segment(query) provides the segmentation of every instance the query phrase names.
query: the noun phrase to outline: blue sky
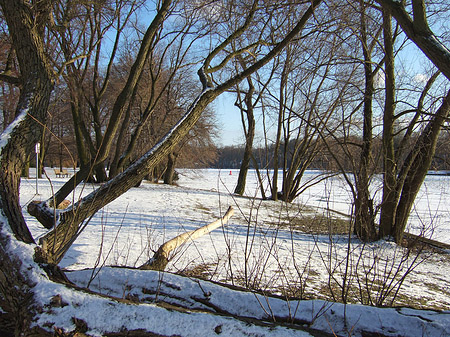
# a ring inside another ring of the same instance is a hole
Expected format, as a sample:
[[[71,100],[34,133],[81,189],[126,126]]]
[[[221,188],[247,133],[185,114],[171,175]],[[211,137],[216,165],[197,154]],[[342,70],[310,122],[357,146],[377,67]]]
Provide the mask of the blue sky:
[[[233,94],[225,93],[218,97],[214,103],[214,109],[216,110],[217,122],[219,133],[219,138],[217,144],[219,146],[237,145],[244,144],[244,140],[243,131],[239,109],[233,105],[235,100]]]
[[[217,124],[219,132],[216,146],[244,145],[245,143],[240,113],[238,108],[234,106],[235,98],[235,94],[229,93],[224,93],[218,97],[212,105],[216,112]],[[401,81],[402,72],[406,71],[419,81],[425,83],[429,77],[429,70],[432,66],[430,61],[426,57],[410,40],[402,51],[396,63],[397,67],[397,75]],[[261,138],[261,122],[256,114],[257,126],[255,142],[258,143],[258,137]],[[270,125],[268,130],[270,133]]]

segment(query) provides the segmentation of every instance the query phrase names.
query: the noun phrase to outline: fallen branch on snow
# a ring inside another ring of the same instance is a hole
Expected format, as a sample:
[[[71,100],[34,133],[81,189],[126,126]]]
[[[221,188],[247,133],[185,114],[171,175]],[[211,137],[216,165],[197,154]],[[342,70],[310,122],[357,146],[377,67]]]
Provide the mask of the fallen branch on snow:
[[[209,224],[192,231],[187,232],[177,236],[161,245],[157,251],[151,259],[138,268],[140,269],[147,270],[153,270],[164,271],[169,261],[169,256],[170,252],[174,250],[190,240],[194,240],[218,228],[227,223],[229,219],[234,213],[234,209],[230,206],[227,211],[222,218],[215,221]]]

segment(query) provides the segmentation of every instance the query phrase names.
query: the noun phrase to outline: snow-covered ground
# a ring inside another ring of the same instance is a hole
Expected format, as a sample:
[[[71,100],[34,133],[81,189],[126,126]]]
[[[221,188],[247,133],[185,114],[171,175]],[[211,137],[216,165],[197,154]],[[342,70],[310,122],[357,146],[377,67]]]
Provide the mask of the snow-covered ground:
[[[426,179],[416,199],[415,205],[410,216],[408,231],[417,234],[424,234],[428,237],[432,237],[441,242],[450,243],[450,176],[429,174]],[[330,209],[347,214],[351,214],[352,202],[352,196],[347,184],[341,176],[337,176],[322,181],[307,189],[297,198],[296,202],[313,207],[324,209]],[[239,170],[222,170],[207,169],[203,170],[183,170],[181,175],[179,185],[188,187],[202,189],[214,189],[223,192],[233,192],[237,181]],[[250,170],[246,187],[246,195],[251,197],[260,196],[256,172]],[[375,205],[381,198],[381,181],[374,180],[372,190]],[[321,177],[319,171],[306,171],[302,181],[306,183],[313,182]],[[278,186],[282,185],[280,172]],[[267,176],[264,176],[264,181],[267,187]]]
[[[81,285],[86,285],[92,277],[90,288],[121,297],[128,295],[144,298],[142,289],[169,277],[174,289],[185,289],[187,281],[170,274],[148,273],[147,286],[134,282],[133,270],[120,273],[104,266],[111,265],[139,266],[149,259],[160,244],[179,234],[199,227],[220,217],[230,205],[236,209],[235,214],[226,226],[184,246],[176,252],[166,270],[172,272],[182,272],[234,285],[300,297],[304,299],[319,298],[326,301],[296,301],[288,305],[275,302],[265,303],[254,294],[255,303],[243,297],[240,303],[247,303],[244,310],[251,310],[249,317],[258,318],[270,316],[291,317],[295,310],[295,319],[309,321],[318,318],[316,328],[321,329],[328,324],[341,333],[357,324],[363,331],[377,316],[376,331],[394,335],[445,335],[450,334],[450,314],[437,314],[427,311],[408,311],[411,309],[381,310],[359,306],[343,306],[326,302],[331,300],[389,305],[396,293],[394,304],[445,310],[450,309],[450,288],[448,280],[450,266],[448,254],[433,252],[418,254],[415,250],[409,251],[385,241],[365,245],[341,235],[312,235],[297,230],[292,225],[299,217],[314,222],[314,210],[334,210],[340,213],[328,212],[331,217],[341,217],[341,213],[349,214],[351,210],[350,196],[344,182],[337,178],[322,182],[308,190],[290,207],[283,203],[252,198],[259,194],[255,175],[250,175],[245,198],[232,195],[238,172],[227,170],[181,170],[179,186],[169,186],[146,183],[129,191],[106,207],[93,218],[62,261],[61,266],[74,271],[68,276]],[[411,218],[411,232],[417,232],[426,229],[437,240],[450,243],[450,214],[449,191],[450,177],[429,176],[420,194]],[[22,179],[21,202],[24,206],[32,200],[42,200],[50,197],[52,188],[56,191],[66,179],[51,177],[51,182],[43,178],[38,181],[39,195],[36,195],[35,179]],[[46,231],[30,216],[28,222],[36,239]],[[225,290],[204,290],[210,286],[193,281],[198,288],[215,295],[234,297]],[[72,202],[95,187],[85,186],[71,197]],[[236,304],[223,302],[222,296],[219,300],[229,313],[240,308]],[[314,177],[317,172],[307,172],[306,179]],[[96,272],[85,272],[84,268],[96,268]]]

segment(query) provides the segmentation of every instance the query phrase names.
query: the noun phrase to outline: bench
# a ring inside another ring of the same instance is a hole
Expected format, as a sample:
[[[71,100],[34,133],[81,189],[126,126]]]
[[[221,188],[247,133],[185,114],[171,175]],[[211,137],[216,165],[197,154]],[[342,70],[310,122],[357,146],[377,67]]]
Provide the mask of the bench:
[[[63,170],[58,169],[54,169],[54,174],[55,172],[56,177],[69,177],[69,173],[68,173],[67,169],[61,169]]]

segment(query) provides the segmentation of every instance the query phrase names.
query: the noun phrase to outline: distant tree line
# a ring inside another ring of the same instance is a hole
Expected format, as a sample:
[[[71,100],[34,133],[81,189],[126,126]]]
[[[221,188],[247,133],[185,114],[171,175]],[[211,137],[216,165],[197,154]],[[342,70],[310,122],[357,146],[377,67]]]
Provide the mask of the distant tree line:
[[[202,163],[202,165],[193,166],[198,168],[209,167],[219,169],[239,169],[241,165],[245,149],[245,145],[235,145],[219,147],[214,151],[216,152],[215,159],[208,164]],[[450,171],[450,134],[449,130],[445,130],[440,136],[438,140],[435,153],[432,162],[430,166],[430,170],[443,171]],[[309,169],[329,171],[337,171],[342,168],[345,170],[351,170],[350,165],[345,165],[345,161],[340,169],[329,152],[322,146],[323,150],[312,160],[308,167]],[[250,163],[250,169],[258,168],[269,169],[274,169],[274,145],[267,147],[255,147],[253,150],[253,155],[256,161],[257,165]],[[381,146],[380,140],[374,142],[374,151],[376,156],[380,156]],[[330,146],[334,151],[336,156],[344,157],[343,153],[338,154],[341,148],[337,145],[341,142],[336,142],[335,146]],[[288,153],[293,151],[292,141],[287,148]],[[292,160],[290,156],[287,160],[287,166],[290,166]],[[382,173],[382,166],[378,164],[378,173]],[[279,153],[278,161],[282,161],[282,155]],[[285,144],[281,144],[281,147],[285,148]],[[360,142],[362,140],[358,139],[354,141]],[[358,155],[356,152],[354,155]]]

